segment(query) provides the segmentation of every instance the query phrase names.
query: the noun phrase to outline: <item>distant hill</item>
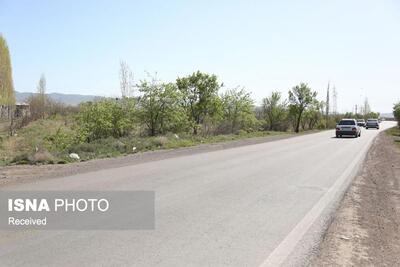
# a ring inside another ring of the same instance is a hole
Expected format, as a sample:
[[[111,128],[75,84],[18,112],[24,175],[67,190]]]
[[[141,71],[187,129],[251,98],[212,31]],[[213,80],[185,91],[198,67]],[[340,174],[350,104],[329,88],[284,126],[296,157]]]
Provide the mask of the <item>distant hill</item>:
[[[395,118],[394,117],[393,113],[381,113],[380,116],[384,118],[389,118],[387,119],[391,118]]]
[[[83,102],[91,101],[96,100],[101,98],[100,96],[90,95],[69,94],[55,93],[50,93],[48,94],[47,94],[50,98],[56,101],[61,102],[68,105],[77,105]],[[25,92],[15,92],[17,102],[25,102],[30,96],[34,94],[35,93]]]

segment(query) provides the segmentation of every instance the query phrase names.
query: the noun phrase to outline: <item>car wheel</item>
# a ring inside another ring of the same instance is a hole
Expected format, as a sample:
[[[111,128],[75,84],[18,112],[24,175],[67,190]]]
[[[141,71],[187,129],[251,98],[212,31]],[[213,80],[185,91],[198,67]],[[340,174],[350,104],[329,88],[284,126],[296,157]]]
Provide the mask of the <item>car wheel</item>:
[[[337,135],[336,134],[336,138],[339,138],[341,136]]]
[[[358,136],[361,137],[361,131]]]
[[[353,137],[357,138],[358,136],[358,134],[357,134]]]
[[[365,128],[368,129],[368,127]]]

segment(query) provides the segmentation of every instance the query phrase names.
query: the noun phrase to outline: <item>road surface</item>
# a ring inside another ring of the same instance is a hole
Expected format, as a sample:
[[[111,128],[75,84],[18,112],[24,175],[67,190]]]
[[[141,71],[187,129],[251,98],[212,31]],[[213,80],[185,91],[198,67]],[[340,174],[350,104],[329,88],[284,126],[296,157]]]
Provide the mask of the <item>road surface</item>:
[[[362,129],[361,138],[334,138],[334,131],[327,131],[266,143],[167,159],[129,166],[5,187],[1,190],[154,190],[156,194],[156,229],[143,231],[0,231],[0,266],[267,266],[305,264],[314,249],[335,206],[360,165],[369,146],[379,131]],[[381,130],[395,124],[384,122]]]

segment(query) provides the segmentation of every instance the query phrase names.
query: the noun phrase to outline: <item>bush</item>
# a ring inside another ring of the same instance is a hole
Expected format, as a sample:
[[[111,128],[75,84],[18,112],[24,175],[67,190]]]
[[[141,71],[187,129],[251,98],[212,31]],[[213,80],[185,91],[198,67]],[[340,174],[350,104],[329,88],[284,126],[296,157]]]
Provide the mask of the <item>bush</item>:
[[[47,151],[45,149],[44,151],[40,151],[36,152],[30,160],[33,163],[48,163],[53,164],[55,160],[53,155]]]
[[[116,138],[126,136],[133,127],[133,120],[129,112],[123,108],[122,102],[115,100],[103,100],[98,102],[89,102],[82,105],[80,113],[77,115],[76,120],[80,129],[81,136],[89,142],[103,138],[114,137]]]
[[[164,147],[168,142],[168,138],[164,136],[158,136],[153,139],[153,144],[157,147]]]
[[[398,123],[399,128],[400,126],[400,102],[398,102],[398,103],[394,105],[393,112],[394,116]]]
[[[71,134],[69,134],[64,131],[60,128],[56,131],[56,133],[55,134],[51,134],[45,137],[45,141],[46,140],[52,143],[52,146],[58,151],[63,151],[70,147],[73,144],[75,140],[74,136]]]

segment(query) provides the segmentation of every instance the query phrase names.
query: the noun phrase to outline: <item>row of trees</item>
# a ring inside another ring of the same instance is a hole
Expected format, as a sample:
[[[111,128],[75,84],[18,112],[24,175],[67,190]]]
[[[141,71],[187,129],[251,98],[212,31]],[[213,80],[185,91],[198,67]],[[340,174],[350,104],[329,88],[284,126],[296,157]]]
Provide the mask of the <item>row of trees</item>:
[[[178,77],[175,83],[164,83],[154,76],[149,75],[147,79],[143,80],[134,86],[132,82],[126,79],[126,74],[131,75],[126,65],[121,64],[121,91],[124,96],[120,99],[106,99],[96,102],[85,103],[81,105],[77,120],[83,134],[89,141],[110,136],[119,137],[135,132],[144,133],[152,136],[169,133],[187,133],[198,135],[236,133],[240,131],[271,130],[279,130],[284,131],[291,129],[298,132],[302,129],[310,129],[328,127],[323,115],[325,106],[323,102],[316,100],[317,93],[309,88],[307,84],[301,83],[290,90],[287,99],[283,99],[281,93],[275,92],[263,100],[261,107],[256,107],[248,92],[243,88],[235,88],[221,92],[222,84],[215,75],[203,73],[199,71],[185,77]],[[137,92],[132,94],[133,88]]]
[[[317,93],[304,83],[295,86],[289,91],[286,99],[280,92],[273,92],[263,100],[261,107],[256,107],[248,92],[243,88],[235,88],[221,92],[223,85],[215,75],[198,71],[185,77],[179,77],[174,83],[164,83],[155,76],[149,76],[135,85],[133,74],[126,62],[120,62],[120,77],[121,99],[104,99],[100,101],[82,104],[78,109],[73,109],[77,113],[76,120],[82,134],[88,141],[111,136],[118,137],[127,135],[133,132],[153,136],[170,132],[177,133],[183,132],[198,135],[236,133],[240,131],[269,130],[287,131],[291,129],[297,132],[310,129],[334,127],[338,118],[329,115],[329,90],[326,102],[317,100]],[[6,110],[9,117],[15,100],[11,69],[10,56],[7,44],[4,38],[0,35],[0,117]],[[39,81],[36,94],[29,98],[30,114],[29,120],[43,119],[50,115],[57,114],[64,114],[71,109],[48,98],[46,94],[46,80],[43,74]],[[365,111],[369,110],[369,105],[365,104]]]

